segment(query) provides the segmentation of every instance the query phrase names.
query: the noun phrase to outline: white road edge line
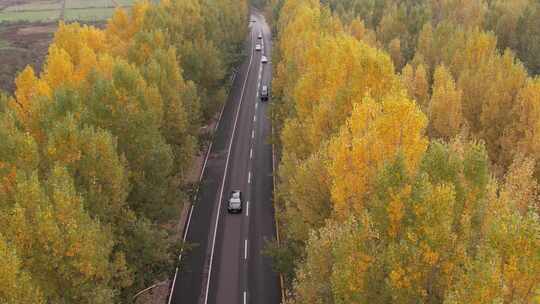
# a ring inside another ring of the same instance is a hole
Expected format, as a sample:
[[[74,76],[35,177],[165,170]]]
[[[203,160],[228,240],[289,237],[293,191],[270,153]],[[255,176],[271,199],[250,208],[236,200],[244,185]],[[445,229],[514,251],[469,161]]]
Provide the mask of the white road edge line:
[[[174,289],[175,283],[177,278],[178,272],[178,267],[176,267],[175,274],[172,285],[172,289]],[[168,304],[170,304],[172,300],[172,296],[173,292],[171,291],[168,302]]]
[[[205,299],[204,303],[207,304],[208,300],[209,290],[209,286],[211,279],[212,268],[214,252],[216,238],[222,199],[229,161],[233,142],[234,142],[234,136],[236,132],[236,127],[240,110],[242,105],[245,88],[248,79],[253,57],[253,32],[252,30],[251,35],[250,49],[251,49],[249,62],[247,72],[242,89],[240,98],[240,102],[238,106],[233,127],[232,135],[230,141],[228,149],[226,162],[222,181],[220,197],[218,203],[218,212],[217,212],[214,230],[213,237],[211,253],[210,257],[209,270],[206,285],[205,295]]]
[[[244,246],[245,244],[244,249],[244,259],[247,260],[247,248],[248,244],[247,243],[247,239],[245,239]]]
[[[190,223],[193,212],[194,206],[192,203],[190,210],[190,212],[188,218],[188,223],[187,221],[185,232],[184,230],[183,241],[185,242],[189,228]],[[178,269],[179,271],[178,265],[175,270],[175,273],[171,289],[169,296],[168,304],[170,304],[172,300],[172,297],[174,290],[175,283],[178,275]],[[182,255],[182,253],[180,253],[178,257],[178,260],[181,261]],[[203,173],[204,171],[204,166],[203,168]]]
[[[192,213],[193,213],[194,206],[192,203],[191,207],[190,212],[188,219],[188,221],[186,227],[186,231],[185,229],[183,239],[185,242],[189,228]]]
[[[221,121],[222,116],[225,108],[226,103],[223,104],[225,105],[223,105],[218,119],[218,123],[216,125],[214,129],[214,133],[216,131],[219,126],[219,125]],[[235,78],[236,80],[236,77]]]
[[[209,155],[211,150],[213,146],[213,142],[211,142],[208,148],[206,156],[204,162],[203,166],[203,170],[201,172],[199,179],[199,183],[201,182],[205,171]],[[199,188],[197,188],[197,195],[199,191]]]
[[[211,141],[206,154],[203,166],[203,168],[199,177],[199,185],[196,192],[195,196],[194,201],[197,201],[199,191],[200,183],[201,182],[205,172],[207,163],[211,150],[213,146],[213,141]],[[175,274],[169,297],[168,304],[170,304],[172,299],[172,295],[174,291],[175,282],[177,278],[178,274],[178,267],[175,268]],[[217,123],[216,124],[213,131],[215,133],[220,125],[221,119],[223,115],[226,104],[225,102],[221,108]],[[186,224],[186,229],[184,232],[183,241],[185,242],[187,235],[187,231],[189,230],[189,226],[191,218],[193,211],[194,205],[192,204],[189,216],[187,226]],[[232,82],[233,84],[236,79],[237,73],[235,73]],[[181,260],[182,254],[180,252],[178,259]]]

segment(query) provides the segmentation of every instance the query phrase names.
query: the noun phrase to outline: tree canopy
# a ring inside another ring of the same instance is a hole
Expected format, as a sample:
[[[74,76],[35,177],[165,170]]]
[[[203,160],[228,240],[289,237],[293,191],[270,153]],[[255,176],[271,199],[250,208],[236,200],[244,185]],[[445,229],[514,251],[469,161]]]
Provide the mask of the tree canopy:
[[[276,141],[279,163],[276,205],[282,243],[271,243],[268,249],[276,269],[284,274],[289,303],[532,303],[537,300],[540,287],[539,154],[535,143],[538,126],[537,111],[540,93],[533,60],[538,54],[527,57],[519,45],[521,40],[531,50],[533,26],[529,15],[536,12],[536,1],[384,1],[281,1],[268,1],[278,39],[274,60],[277,64],[273,82],[272,120],[277,131]],[[518,34],[509,31],[524,26]]]
[[[144,1],[137,3],[128,11],[119,7],[103,29],[76,23],[60,23],[39,75],[29,66],[16,77],[14,96],[0,94],[0,255],[4,263],[0,268],[0,303],[124,303],[130,301],[135,292],[168,276],[177,257],[180,244],[173,236],[172,222],[187,195],[183,192],[186,174],[199,148],[199,130],[223,102],[227,75],[239,57],[235,55],[243,43],[246,32],[247,4],[244,0],[205,1],[201,0],[179,1],[171,0],[155,4]]]

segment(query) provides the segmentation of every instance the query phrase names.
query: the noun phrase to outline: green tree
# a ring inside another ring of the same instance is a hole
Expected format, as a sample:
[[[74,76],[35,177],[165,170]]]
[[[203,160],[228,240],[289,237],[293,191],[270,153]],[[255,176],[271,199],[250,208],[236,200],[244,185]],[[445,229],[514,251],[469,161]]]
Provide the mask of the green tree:
[[[129,192],[128,175],[125,162],[117,154],[116,140],[106,131],[90,127],[80,128],[72,115],[68,115],[65,120],[57,121],[49,133],[48,143],[44,146],[42,165],[51,168],[58,164],[64,165],[75,178],[75,184],[79,192],[85,198],[86,210],[95,217],[99,218],[101,222],[115,226],[121,226],[121,222],[125,221],[127,206],[126,198]]]
[[[213,41],[208,36],[213,32],[207,33],[207,31],[218,31],[214,27],[224,25],[218,22],[215,26],[207,29],[205,20],[207,12],[211,14],[222,1],[216,2],[206,11],[200,0],[176,1],[163,2],[157,6],[153,6],[149,11],[145,20],[146,27],[160,30],[169,37],[171,43],[177,51],[185,79],[192,81],[197,85],[197,90],[200,97],[203,116],[206,120],[214,115],[225,96],[222,87],[225,74],[225,66],[222,58],[229,54],[221,53],[218,47],[218,41]],[[241,1],[234,1],[241,4]],[[232,12],[228,7],[227,11]]]
[[[195,86],[191,81],[185,82],[182,76],[182,71],[177,60],[177,54],[174,48],[164,49],[161,44],[165,39],[160,32],[141,32],[135,36],[135,44],[130,50],[130,58],[141,70],[143,76],[148,84],[158,88],[163,104],[163,118],[160,129],[168,144],[172,147],[175,159],[175,169],[179,171],[181,177],[187,170],[197,147],[196,140],[201,123],[200,105]],[[152,50],[147,52],[142,50]]]
[[[311,230],[322,227],[332,212],[332,207],[330,197],[330,177],[327,172],[326,163],[328,160],[323,148],[321,152],[313,154],[295,170],[291,173],[294,176],[287,180],[289,184],[283,188],[285,192],[281,194],[285,200],[285,214],[287,225],[287,233],[289,238],[303,242],[307,241]]]
[[[3,262],[0,266],[0,274],[3,278],[0,284],[0,302],[5,303],[9,303],[20,304],[32,302],[33,303],[45,303],[43,295],[37,286],[34,286],[31,278],[29,274],[23,267],[21,259],[17,256],[16,252],[6,241],[2,235],[0,235],[0,257]]]
[[[114,291],[110,286],[112,274],[116,271],[110,262],[112,245],[111,235],[84,211],[82,199],[76,192],[71,178],[66,170],[60,167],[55,167],[48,178],[41,184],[35,172],[31,176],[19,175],[13,187],[2,194],[4,204],[0,213],[2,218],[1,228],[7,241],[11,243],[23,261],[25,268],[32,277],[33,285],[41,290],[46,301],[60,302],[101,303],[110,303],[114,298]]]
[[[540,113],[540,79],[529,79],[524,87],[520,89],[514,109],[517,118],[506,137],[503,147],[506,155],[522,154],[537,160],[540,153],[540,149],[538,137],[540,135],[539,131]],[[538,177],[540,172],[537,166],[535,175]],[[517,148],[515,145],[517,142]]]
[[[540,74],[540,56],[538,56],[540,49],[540,17],[540,4],[536,1],[528,5],[518,21],[518,24],[515,33],[519,33],[517,40],[517,53],[520,59],[523,60],[528,69],[532,74],[536,75]]]
[[[86,99],[88,110],[83,118],[83,122],[109,130],[118,140],[119,153],[125,156],[130,170],[130,181],[133,186],[128,198],[130,206],[137,214],[142,215],[154,220],[168,218],[175,207],[165,199],[172,170],[173,155],[171,149],[160,132],[160,128],[163,117],[162,103],[158,90],[154,87],[149,87],[135,67],[123,61],[119,61],[114,65],[112,79],[108,80],[98,75],[94,75],[95,78],[90,80],[91,85],[90,90]]]

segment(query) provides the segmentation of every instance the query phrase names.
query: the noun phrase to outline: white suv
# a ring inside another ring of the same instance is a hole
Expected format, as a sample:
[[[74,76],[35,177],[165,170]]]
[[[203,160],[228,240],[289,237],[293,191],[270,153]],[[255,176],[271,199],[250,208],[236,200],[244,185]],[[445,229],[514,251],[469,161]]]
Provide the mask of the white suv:
[[[242,211],[242,194],[240,190],[233,190],[229,199],[228,202],[227,208],[229,213],[241,213]]]

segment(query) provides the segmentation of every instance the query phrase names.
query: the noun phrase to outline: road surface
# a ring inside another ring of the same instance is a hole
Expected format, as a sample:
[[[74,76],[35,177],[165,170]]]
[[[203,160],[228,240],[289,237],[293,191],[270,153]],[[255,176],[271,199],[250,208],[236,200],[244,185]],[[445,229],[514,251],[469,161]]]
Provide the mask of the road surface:
[[[274,212],[272,204],[272,147],[269,142],[271,129],[268,113],[268,102],[261,102],[258,96],[261,85],[269,85],[271,78],[271,63],[261,64],[261,55],[271,58],[271,32],[262,15],[252,11],[250,30],[246,44],[247,58],[240,68],[219,122],[205,167],[198,197],[191,211],[186,231],[186,241],[195,245],[193,249],[181,257],[181,264],[174,278],[169,303],[178,304],[215,304],[244,303],[273,304],[280,303],[281,294],[278,275],[272,271],[270,259],[261,253],[266,240],[275,238]],[[242,190],[244,197],[244,209],[242,214],[228,214],[225,203],[232,189]],[[256,42],[262,46],[262,51],[255,51]],[[258,39],[259,32],[263,34],[263,39]]]

